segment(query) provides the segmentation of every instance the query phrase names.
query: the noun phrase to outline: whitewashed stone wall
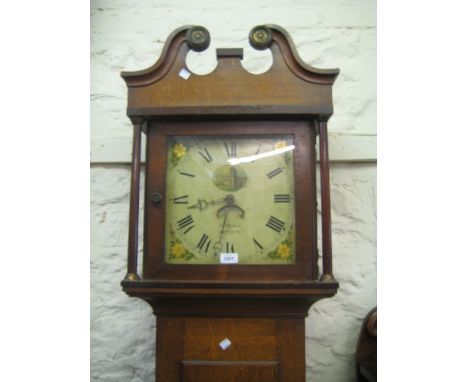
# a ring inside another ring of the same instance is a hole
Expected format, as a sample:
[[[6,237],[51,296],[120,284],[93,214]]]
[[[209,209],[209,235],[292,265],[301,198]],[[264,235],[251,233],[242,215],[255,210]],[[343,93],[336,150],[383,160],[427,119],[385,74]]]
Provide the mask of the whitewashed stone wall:
[[[200,73],[210,71],[214,64],[214,48],[219,47],[244,47],[246,67],[255,72],[264,71],[268,66],[268,57],[251,49],[247,42],[247,34],[253,26],[264,23],[275,23],[289,31],[303,60],[311,65],[322,68],[340,67],[341,71],[334,88],[335,115],[330,119],[329,127],[331,134],[344,134],[344,147],[358,159],[370,159],[356,150],[355,141],[376,135],[376,42],[375,3],[369,0],[272,1],[266,0],[229,2],[223,1],[162,1],[100,0],[91,2],[91,124],[92,156],[106,144],[105,154],[122,150],[113,139],[131,139],[132,128],[125,114],[127,92],[125,84],[118,74],[123,70],[138,70],[150,66],[158,58],[168,34],[178,27],[189,23],[206,26],[212,35],[212,46],[208,51],[191,56],[190,67]],[[105,381],[153,382],[154,377],[155,319],[149,306],[137,299],[130,299],[122,292],[119,284],[126,272],[126,256],[130,170],[129,165],[116,160],[118,153],[91,162],[91,378],[92,382]],[[354,382],[354,353],[361,320],[376,303],[376,164],[373,160],[361,163],[352,160],[344,163],[333,163],[331,169],[334,273],[340,284],[339,292],[334,298],[321,301],[314,305],[306,322],[307,380],[317,382]],[[331,151],[343,148],[331,147]]]

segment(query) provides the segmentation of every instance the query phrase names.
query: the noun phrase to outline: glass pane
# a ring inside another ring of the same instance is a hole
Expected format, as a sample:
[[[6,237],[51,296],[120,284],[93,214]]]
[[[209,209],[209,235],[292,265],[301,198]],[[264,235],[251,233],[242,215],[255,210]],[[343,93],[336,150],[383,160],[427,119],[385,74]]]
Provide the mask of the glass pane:
[[[294,173],[293,137],[289,135],[223,136],[170,136],[167,142],[167,155],[165,251],[165,262],[176,264],[216,264],[227,262],[242,264],[293,264],[295,260]]]

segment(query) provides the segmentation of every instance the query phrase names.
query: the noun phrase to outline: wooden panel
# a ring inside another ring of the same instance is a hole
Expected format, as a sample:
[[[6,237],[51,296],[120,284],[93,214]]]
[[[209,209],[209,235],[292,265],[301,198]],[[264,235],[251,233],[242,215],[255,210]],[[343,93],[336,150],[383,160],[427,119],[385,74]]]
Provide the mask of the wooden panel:
[[[209,377],[209,381],[238,382],[242,381],[251,382],[274,382],[279,381],[279,366],[277,362],[212,362],[190,361],[182,361],[182,382],[207,382]]]
[[[272,39],[269,45],[273,58],[273,65],[267,72],[257,75],[247,72],[242,66],[240,60],[242,56],[241,50],[229,50],[231,54],[225,54],[227,50],[218,50],[218,65],[212,73],[205,75],[192,74],[188,77],[180,76],[180,71],[186,68],[186,55],[190,49],[186,34],[190,26],[183,27],[173,32],[167,41],[160,58],[152,67],[136,72],[123,72],[122,76],[126,82],[129,90],[127,115],[132,116],[157,116],[170,115],[179,117],[183,115],[249,115],[256,114],[291,115],[317,115],[330,116],[332,112],[331,87],[340,70],[335,69],[326,70],[313,68],[305,64],[299,57],[287,32],[275,25],[269,25],[268,28],[272,34]]]
[[[230,381],[262,381],[305,382],[305,363],[304,318],[234,318],[230,317],[220,318],[172,317],[159,316],[157,323],[156,381],[161,382],[198,381],[210,382],[219,381],[221,376],[232,379],[222,378],[223,382]],[[223,350],[219,345],[226,337],[232,343]]]
[[[230,297],[205,297],[199,298],[193,297],[181,297],[171,298],[166,295],[170,292],[166,290],[165,297],[159,298],[152,298],[150,303],[153,307],[154,313],[158,315],[171,316],[210,317],[223,317],[276,318],[302,318],[306,317],[313,299],[296,298],[276,296],[273,298],[246,298],[238,297],[234,298]],[[314,291],[316,299],[319,299],[317,290]]]
[[[156,344],[156,381],[161,382],[159,381],[175,382],[180,380],[180,372],[179,363],[183,358],[183,338],[185,330],[184,327],[184,318],[180,317],[171,318],[159,317],[157,319]]]
[[[239,58],[223,58],[218,60],[218,65],[214,72],[202,76],[193,74],[186,80],[179,77],[179,72],[186,67],[185,58],[189,48],[185,45],[181,46],[175,62],[166,76],[157,82],[144,87],[129,88],[129,98],[128,111],[129,115],[174,114],[200,114],[203,106],[209,107],[209,114],[230,113],[236,110],[241,113],[256,114],[262,110],[260,106],[268,106],[283,110],[284,115],[289,112],[287,106],[293,106],[292,111],[298,115],[310,111],[323,114],[331,114],[331,86],[308,83],[294,75],[288,68],[281,55],[279,47],[275,44],[271,47],[274,63],[270,70],[265,73],[258,75],[251,74],[242,67]],[[173,91],[176,86],[178,91]]]
[[[281,382],[290,382],[305,381],[305,332],[304,319],[278,319],[276,322],[276,333],[278,341],[277,351],[278,351],[277,357],[281,360]]]
[[[186,337],[184,343],[184,358],[189,359],[235,361],[251,361],[255,360],[268,361],[276,361],[276,354],[275,319],[269,319],[221,318],[187,318],[185,323],[186,327]],[[224,350],[218,344],[227,337],[231,341],[231,345]]]

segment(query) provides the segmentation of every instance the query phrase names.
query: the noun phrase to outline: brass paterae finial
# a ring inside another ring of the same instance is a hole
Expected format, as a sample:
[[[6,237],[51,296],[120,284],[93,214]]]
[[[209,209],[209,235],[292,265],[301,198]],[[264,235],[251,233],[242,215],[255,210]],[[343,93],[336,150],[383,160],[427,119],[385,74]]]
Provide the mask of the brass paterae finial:
[[[249,34],[249,41],[252,47],[259,50],[263,50],[268,48],[272,44],[273,34],[271,29],[264,25],[254,27]]]
[[[336,282],[335,278],[334,278],[333,274],[323,274],[320,280],[320,282]]]
[[[136,281],[140,280],[140,277],[135,273],[127,273],[127,275],[126,275],[124,280],[127,281]]]
[[[191,49],[195,51],[202,51],[209,47],[210,41],[210,35],[207,29],[201,26],[192,26],[187,32],[187,42]]]

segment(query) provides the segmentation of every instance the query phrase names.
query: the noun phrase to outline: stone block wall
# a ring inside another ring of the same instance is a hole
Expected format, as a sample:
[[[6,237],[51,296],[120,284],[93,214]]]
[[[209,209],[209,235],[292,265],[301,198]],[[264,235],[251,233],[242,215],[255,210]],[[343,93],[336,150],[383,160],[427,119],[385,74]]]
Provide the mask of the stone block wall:
[[[362,154],[355,144],[356,140],[374,137],[376,133],[376,39],[375,2],[368,0],[356,1],[348,0],[274,1],[268,0],[228,2],[224,1],[168,1],[92,0],[91,5],[91,129],[92,150],[97,151],[101,142],[107,142],[109,157],[91,162],[91,378],[92,382],[107,381],[149,382],[154,381],[155,319],[149,306],[140,300],[128,298],[121,290],[119,283],[126,273],[126,262],[130,169],[128,159],[118,160],[120,148],[112,143],[114,138],[131,139],[132,127],[125,114],[127,92],[125,84],[118,73],[123,70],[139,70],[152,65],[159,56],[167,36],[177,27],[188,24],[197,24],[207,27],[212,37],[210,50],[189,56],[189,68],[197,73],[210,72],[215,64],[215,47],[244,47],[244,66],[253,72],[261,72],[269,68],[268,53],[256,52],[248,46],[247,35],[253,26],[265,23],[279,24],[290,33],[303,60],[310,65],[322,68],[338,67],[341,71],[334,88],[335,115],[329,121],[329,133],[341,136],[344,147],[330,147],[330,151],[344,148],[353,154],[348,159],[332,163],[331,172],[334,266],[334,273],[340,284],[339,292],[334,298],[320,301],[313,306],[306,321],[307,380],[317,382],[354,382],[354,353],[361,320],[376,303],[376,159]]]

